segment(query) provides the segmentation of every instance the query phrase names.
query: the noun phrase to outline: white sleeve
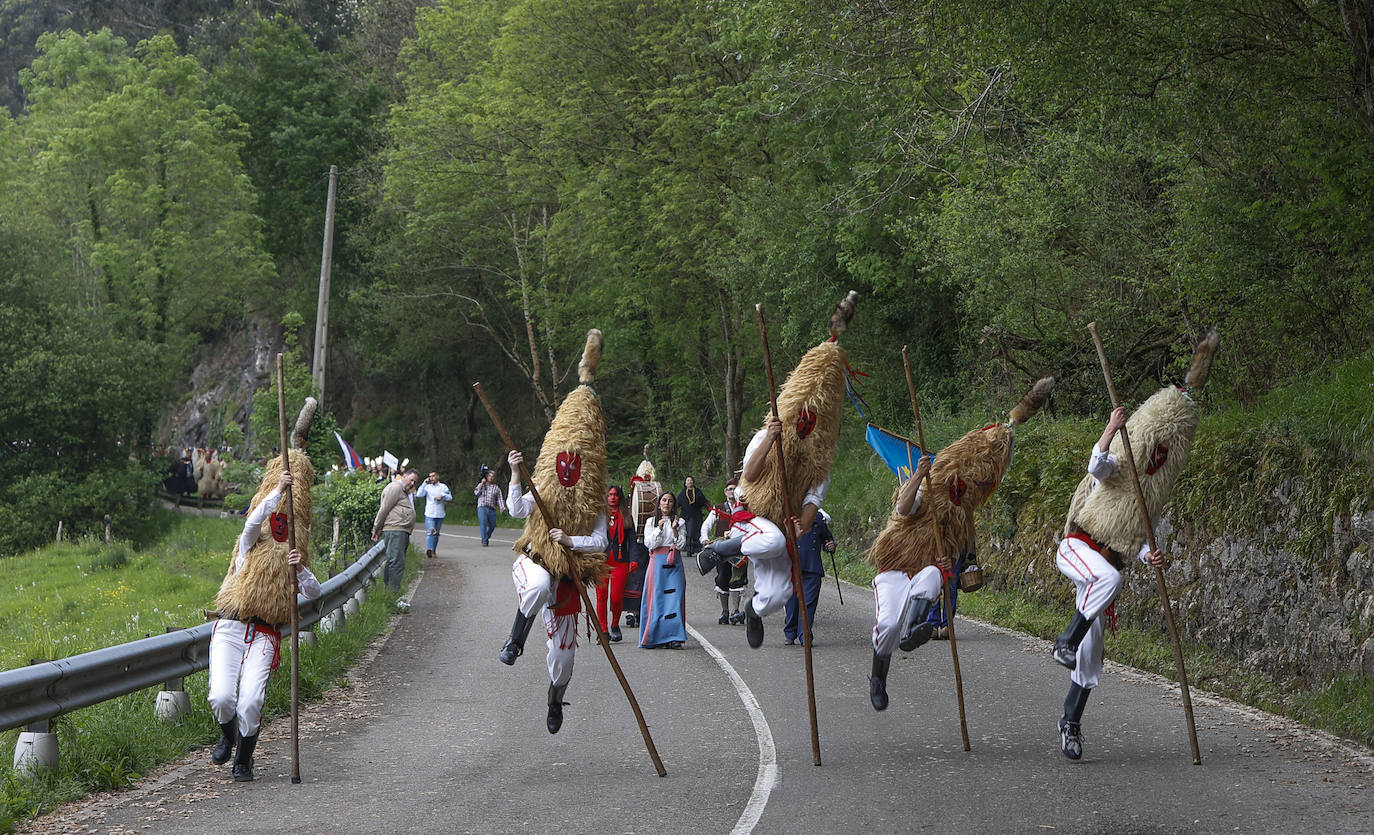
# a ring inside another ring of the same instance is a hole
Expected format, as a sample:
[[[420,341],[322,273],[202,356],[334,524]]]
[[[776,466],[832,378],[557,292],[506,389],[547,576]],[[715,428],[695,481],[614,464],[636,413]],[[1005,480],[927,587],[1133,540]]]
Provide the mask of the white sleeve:
[[[588,552],[604,552],[608,546],[607,525],[606,517],[603,513],[598,519],[595,527],[590,535],[584,536],[571,536],[573,550]]]
[[[1088,466],[1088,473],[1100,482],[1105,480],[1114,473],[1118,465],[1117,458],[1108,451],[1099,449],[1095,444]]]
[[[803,508],[806,504],[812,504],[818,508],[822,507],[829,490],[830,482],[830,476],[828,472],[825,479],[811,488],[804,497],[802,504]]]
[[[322,593],[322,587],[315,575],[306,567],[302,566],[298,572],[297,577],[298,586],[300,594],[308,600],[313,600],[318,598]]]
[[[1142,544],[1138,552],[1137,557],[1142,564],[1149,565],[1147,557],[1150,552],[1149,541],[1149,537]],[[1158,545],[1159,539],[1159,523],[1156,519],[1153,535],[1154,540]]]
[[[652,550],[665,544],[660,525],[651,519],[646,522],[644,530],[644,544],[647,549]]]
[[[703,522],[700,532],[700,542],[703,546],[708,543],[711,537],[711,533],[714,529],[717,516],[716,510],[713,506],[712,509]]]
[[[913,499],[910,511],[906,516],[913,516],[920,509],[923,499],[926,483],[923,482],[918,486],[916,494]]]
[[[235,564],[235,572],[241,567],[247,553],[260,538],[262,524],[274,510],[282,497],[281,491],[277,490],[270,494],[255,508],[249,514],[239,541],[238,554]]]
[[[527,493],[521,494],[513,483],[508,491],[506,502],[508,514],[515,518],[527,518],[536,507],[531,494]]]
[[[685,521],[679,519],[678,522],[677,532],[674,538],[673,547],[679,550],[684,549],[686,544],[686,530],[687,526]]]

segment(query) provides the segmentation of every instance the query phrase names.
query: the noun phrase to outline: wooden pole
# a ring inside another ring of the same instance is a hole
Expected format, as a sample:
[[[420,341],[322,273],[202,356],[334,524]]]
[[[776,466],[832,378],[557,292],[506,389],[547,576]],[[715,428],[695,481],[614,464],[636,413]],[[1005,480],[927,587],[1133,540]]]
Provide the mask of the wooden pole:
[[[301,783],[299,760],[299,646],[298,632],[299,616],[297,603],[299,591],[299,583],[295,567],[288,564],[287,569],[290,575],[291,670],[290,740],[291,756],[291,783],[297,784]],[[281,450],[284,472],[290,474],[290,467],[287,422],[285,402],[283,356],[280,352],[276,357]],[[288,551],[296,550],[293,499],[294,485],[286,491],[284,507],[287,518],[287,535]]]
[[[1201,765],[1200,753],[1184,658],[1162,567],[1154,566],[1158,589],[1174,653],[1194,765]],[[1157,550],[1154,535],[1153,525],[1140,482],[1127,429],[1124,425],[1119,430],[1123,443],[1129,472],[1135,492],[1149,549],[1153,551]],[[1088,328],[1094,341],[1114,411],[1120,405],[1103,345],[1095,322],[1089,324]]]
[[[964,751],[971,751],[966,718],[966,712],[961,671],[957,650],[952,593],[951,589],[958,578],[955,574],[942,588],[942,604],[945,611],[956,689],[962,742]],[[902,352],[907,384],[917,431],[918,441],[924,455],[926,450],[916,394],[909,361],[908,346],[904,346]],[[926,472],[926,487],[928,493],[933,489],[929,471]]]
[[[813,765],[818,766],[822,765],[819,738],[815,693],[810,620],[802,583],[799,557],[791,521],[795,517],[789,493],[785,459],[780,441],[774,444],[775,458],[782,490],[784,519],[783,529],[791,570],[794,593],[797,597],[801,626],[804,631],[803,646],[813,760]],[[777,406],[776,390],[765,321],[761,304],[756,304],[756,311],[762,346],[769,392],[771,413],[775,419],[780,419]]]
[[[313,351],[312,376],[322,404],[325,393],[328,327],[336,194],[337,165],[330,165],[329,180],[320,278],[317,302],[317,313]]]
[[[596,617],[587,617],[588,622],[595,624],[600,643],[625,693],[635,716],[648,751],[659,776],[666,777],[666,771],[653,742],[645,719],[632,690],[610,646],[610,641]],[[528,488],[546,524],[551,528],[557,527],[551,513],[543,502],[534,481],[522,461],[519,467],[521,480]],[[483,404],[496,429],[509,450],[513,451],[517,449],[479,383],[474,383],[473,387]],[[586,612],[590,614],[595,611],[581,578],[575,578],[572,583],[579,588]]]

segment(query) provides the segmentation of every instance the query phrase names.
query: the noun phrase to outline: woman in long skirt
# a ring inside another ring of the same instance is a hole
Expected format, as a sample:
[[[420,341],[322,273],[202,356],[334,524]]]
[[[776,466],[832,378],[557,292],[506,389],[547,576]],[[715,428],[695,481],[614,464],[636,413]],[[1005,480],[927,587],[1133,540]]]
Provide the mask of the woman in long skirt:
[[[660,498],[654,516],[645,525],[645,546],[649,549],[650,559],[644,582],[640,626],[640,648],[678,648],[686,641],[685,610],[685,574],[681,552],[686,542],[686,524],[676,516],[675,497],[671,492],[664,492]]]

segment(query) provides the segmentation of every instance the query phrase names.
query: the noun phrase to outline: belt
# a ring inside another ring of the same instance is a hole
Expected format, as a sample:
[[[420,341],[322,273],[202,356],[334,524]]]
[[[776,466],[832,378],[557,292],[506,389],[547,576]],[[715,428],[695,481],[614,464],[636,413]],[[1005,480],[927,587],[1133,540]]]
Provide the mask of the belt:
[[[1120,554],[1114,550],[1100,544],[1086,532],[1075,526],[1075,530],[1069,534],[1067,538],[1077,539],[1084,542],[1100,554],[1119,570],[1125,565],[1124,560]]]

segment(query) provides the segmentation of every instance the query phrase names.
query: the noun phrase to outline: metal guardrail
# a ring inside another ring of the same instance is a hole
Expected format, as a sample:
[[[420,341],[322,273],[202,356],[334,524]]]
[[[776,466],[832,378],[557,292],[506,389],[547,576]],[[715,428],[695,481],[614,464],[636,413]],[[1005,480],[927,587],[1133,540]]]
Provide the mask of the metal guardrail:
[[[208,652],[213,622],[73,656],[0,673],[0,732],[49,719],[107,700],[155,686],[208,668]],[[322,594],[314,600],[298,599],[300,629],[304,630],[343,605],[376,573],[384,549],[380,541],[342,572],[322,584]],[[289,625],[282,635],[290,635]]]

